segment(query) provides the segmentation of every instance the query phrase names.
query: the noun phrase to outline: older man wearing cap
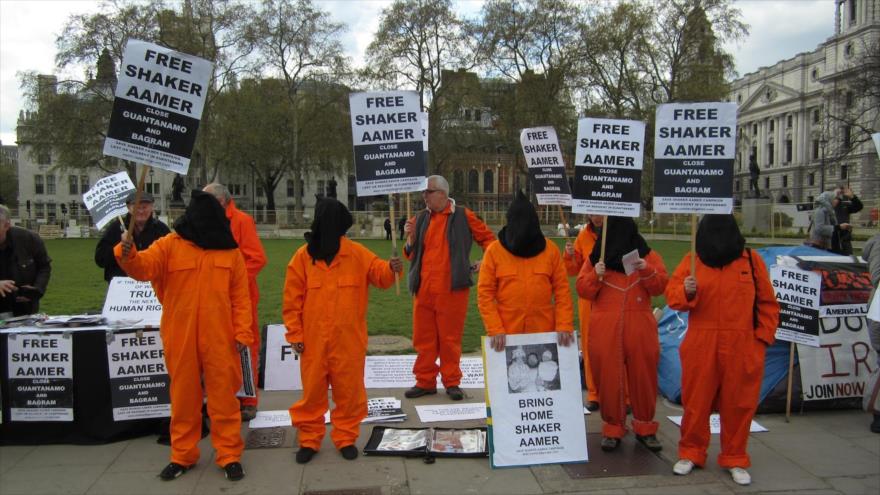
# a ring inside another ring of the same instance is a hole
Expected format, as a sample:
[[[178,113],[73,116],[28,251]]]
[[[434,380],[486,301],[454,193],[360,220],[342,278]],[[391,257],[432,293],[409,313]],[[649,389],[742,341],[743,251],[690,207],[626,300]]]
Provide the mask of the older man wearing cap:
[[[104,278],[109,283],[113,277],[128,275],[117,264],[113,251],[114,246],[120,242],[123,231],[130,224],[131,215],[135,215],[135,225],[133,235],[134,243],[139,251],[145,250],[156,240],[170,233],[169,226],[153,217],[153,207],[154,199],[152,195],[145,192],[141,193],[139,204],[135,207],[134,203],[135,193],[131,192],[126,201],[129,212],[123,219],[126,226],[121,225],[117,222],[112,222],[107,225],[100,240],[95,248],[95,261],[98,266],[104,268]]]

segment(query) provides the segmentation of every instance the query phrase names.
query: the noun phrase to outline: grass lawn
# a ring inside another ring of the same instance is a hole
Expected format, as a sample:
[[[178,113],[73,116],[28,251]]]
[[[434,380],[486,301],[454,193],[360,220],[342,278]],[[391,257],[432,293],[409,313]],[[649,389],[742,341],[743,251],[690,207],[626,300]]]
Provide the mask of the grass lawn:
[[[107,285],[103,279],[103,270],[94,265],[93,256],[98,239],[84,239],[48,240],[46,246],[52,261],[52,275],[47,293],[41,304],[41,311],[51,315],[90,313],[101,312]],[[258,278],[261,295],[259,310],[260,324],[281,323],[281,302],[286,266],[294,252],[305,241],[272,239],[263,241],[269,262]],[[395,295],[394,287],[388,290],[371,289],[368,317],[369,334],[383,334],[411,336],[412,303],[406,289],[405,279],[401,278],[401,296]],[[480,337],[485,333],[476,306],[476,290],[471,290],[469,312],[466,321],[462,348],[467,352],[478,350]],[[671,241],[654,241],[649,244],[661,254],[669,272],[677,265],[688,248],[687,242]],[[379,240],[366,240],[361,242],[385,259],[390,253],[391,241]],[[663,306],[664,300],[660,297],[654,300],[654,306]],[[479,258],[479,248],[475,246],[472,259]],[[557,244],[562,248],[564,240],[556,237]],[[574,298],[574,277],[570,281]]]

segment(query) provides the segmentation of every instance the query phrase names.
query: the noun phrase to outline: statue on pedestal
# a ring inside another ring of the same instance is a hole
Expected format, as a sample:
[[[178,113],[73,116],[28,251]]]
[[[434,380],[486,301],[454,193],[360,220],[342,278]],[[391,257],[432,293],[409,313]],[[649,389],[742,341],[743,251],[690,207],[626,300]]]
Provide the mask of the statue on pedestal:
[[[185,188],[185,181],[183,177],[179,174],[175,174],[172,184],[172,192],[171,207],[182,207],[184,203],[182,195]]]
[[[760,197],[760,193],[758,183],[758,179],[760,175],[760,169],[757,163],[756,157],[755,153],[749,156],[749,163],[750,181],[749,190],[752,196],[756,198]]]

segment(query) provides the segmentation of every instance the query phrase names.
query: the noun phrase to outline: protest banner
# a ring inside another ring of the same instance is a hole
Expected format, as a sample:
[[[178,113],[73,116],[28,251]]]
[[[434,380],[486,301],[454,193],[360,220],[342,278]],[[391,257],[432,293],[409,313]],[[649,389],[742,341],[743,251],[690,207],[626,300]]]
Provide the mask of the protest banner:
[[[73,394],[72,339],[62,335],[45,335],[23,334],[15,337],[9,337],[7,342],[9,389],[8,401],[11,421],[62,422],[70,422],[74,421],[73,408],[74,399]]]
[[[106,224],[114,220],[119,216],[127,214],[128,210],[125,199],[136,189],[125,171],[119,173],[100,179],[86,192],[82,195],[83,201],[90,213],[98,229],[103,229]]]
[[[795,268],[777,265],[773,265],[770,269],[770,275],[776,298],[780,306],[779,324],[774,337],[779,340],[788,341],[815,347],[819,347],[819,294],[821,287],[821,277],[816,273]]]
[[[575,173],[572,204],[572,212],[590,214],[636,217],[640,215],[641,201],[640,197],[643,166],[645,127],[645,122],[625,120],[585,118],[578,121],[578,131],[575,161]]]
[[[844,398],[849,397],[863,397],[867,379],[876,366],[877,358],[875,351],[871,348],[867,328],[867,322],[865,316],[841,316],[820,318],[820,347],[812,347],[799,344],[797,348],[800,366],[803,400],[807,401]]]
[[[285,339],[286,327],[282,324],[272,324],[267,326],[266,335],[265,367],[264,376],[264,387],[265,391],[276,390],[302,390],[302,385],[299,355],[294,352],[291,345]]]
[[[356,191],[358,196],[370,196],[418,191],[424,188],[426,174],[425,153],[424,148],[427,136],[423,137],[423,128],[419,96],[414,91],[357,92],[349,95],[356,178]]]
[[[107,351],[113,415],[114,421],[118,421],[170,416],[170,380],[165,367],[163,344],[158,330],[144,332],[140,335],[134,333],[118,334],[107,345]]]
[[[129,39],[124,50],[109,127],[103,150],[105,155],[148,165],[185,175],[187,172],[212,73],[212,64],[207,60],[144,41]]]
[[[535,194],[539,205],[551,205],[570,206],[572,198],[564,163],[556,132],[552,127],[523,128],[520,134],[520,141],[528,168],[532,190]]]
[[[654,155],[654,190],[653,206],[656,213],[701,213],[728,214],[732,212],[733,200],[733,166],[735,151],[737,106],[733,103],[709,102],[705,103],[674,103],[658,105],[656,116]]]
[[[556,332],[506,335],[505,351],[497,352],[489,345],[489,337],[483,337],[483,355],[486,371],[487,423],[489,430],[491,463],[493,467],[525,466],[554,463],[586,462],[588,458],[577,345],[559,346]],[[528,359],[532,354],[538,359]]]
[[[155,294],[152,284],[146,281],[137,281],[128,277],[114,277],[110,282],[102,311],[102,315],[110,325],[135,325],[146,327],[159,327],[162,314],[162,307]]]

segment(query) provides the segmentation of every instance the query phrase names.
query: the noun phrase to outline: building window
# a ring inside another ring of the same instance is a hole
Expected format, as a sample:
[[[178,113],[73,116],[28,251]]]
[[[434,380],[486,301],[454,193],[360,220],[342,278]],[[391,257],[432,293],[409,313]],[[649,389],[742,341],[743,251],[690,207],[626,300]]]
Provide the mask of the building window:
[[[294,197],[294,184],[295,184],[293,179],[287,179],[286,182],[286,194],[288,198]]]
[[[812,81],[816,81],[818,78],[818,69],[814,68],[811,72],[811,79]]]
[[[845,125],[843,129],[842,143],[845,150],[849,150],[852,145],[852,129],[850,125]]]
[[[735,182],[734,180],[735,192],[740,192],[741,188],[741,183],[739,180],[736,180]]]
[[[857,0],[849,0],[849,20],[850,24],[855,24],[857,17]]]
[[[755,135],[755,137],[758,133],[758,125],[757,123],[753,123],[752,130],[753,135]]]
[[[840,179],[847,179],[848,177],[848,165],[841,165],[840,172]]]
[[[845,105],[847,109],[852,108],[854,103],[854,93],[851,91],[847,91],[845,95]]]
[[[50,165],[51,163],[51,154],[48,152],[41,152],[38,154],[37,161],[38,165]]]
[[[34,180],[35,194],[39,195],[44,194],[44,176],[39,174],[34,176]]]
[[[56,219],[56,204],[53,202],[49,202],[47,205],[47,218],[48,222],[54,222]]]
[[[820,112],[818,108],[817,108],[813,110],[812,117],[813,124],[818,124],[820,121]]]
[[[69,194],[74,195],[79,194],[78,189],[78,176],[72,175],[68,176],[69,182]]]
[[[774,132],[775,130],[775,119],[770,119],[769,122],[769,130],[770,132]]]
[[[263,192],[263,188],[260,184],[260,186],[257,186],[256,191],[257,196],[260,197],[264,196]]]
[[[484,184],[483,191],[485,193],[494,193],[494,172],[490,169],[484,170],[483,179]]]
[[[453,186],[452,184],[453,193],[460,193],[464,191],[464,173],[460,170],[455,170],[453,173]]]
[[[793,117],[792,115],[788,115],[786,119],[786,122],[787,128],[791,128],[793,124]]]
[[[770,142],[769,144],[768,142],[768,164],[773,166],[774,162],[774,158],[775,154],[774,143]]]
[[[510,192],[510,186],[509,175],[504,173],[499,169],[498,178],[499,184],[498,188],[500,193],[506,193]]]
[[[788,187],[788,177],[787,175],[783,175],[782,178],[782,187]]]
[[[468,172],[468,193],[479,193],[479,174],[477,170],[473,169]]]
[[[854,47],[852,43],[850,42],[845,45],[844,50],[844,57],[848,59],[853,57],[854,53]]]
[[[769,177],[765,177],[764,180],[764,187],[765,189],[769,189],[770,187],[770,179]]]
[[[325,180],[318,180],[317,183],[317,189],[316,193],[323,196],[326,194],[325,184]]]
[[[46,178],[46,195],[55,195],[56,191],[55,176],[47,173]]]
[[[808,185],[810,186],[814,186],[815,184],[815,173],[809,173],[808,176]]]
[[[152,194],[157,195],[157,196],[161,195],[161,184],[159,183],[153,183],[153,190]]]
[[[464,112],[464,119],[465,121],[469,121],[471,118],[471,114],[470,109],[465,109]]]
[[[87,191],[90,186],[89,176],[85,175],[84,176],[80,176],[80,189],[82,193],[88,192]]]
[[[474,121],[479,122],[481,121],[481,110],[477,109],[475,109],[474,112]]]
[[[785,142],[785,162],[789,164],[792,160],[793,148],[793,144],[791,139],[787,139]]]
[[[36,202],[35,207],[35,215],[37,219],[44,218],[45,214],[45,207],[43,203],[41,202]]]
[[[818,139],[814,139],[812,142],[812,157],[814,160],[819,159],[820,147],[820,143]]]

